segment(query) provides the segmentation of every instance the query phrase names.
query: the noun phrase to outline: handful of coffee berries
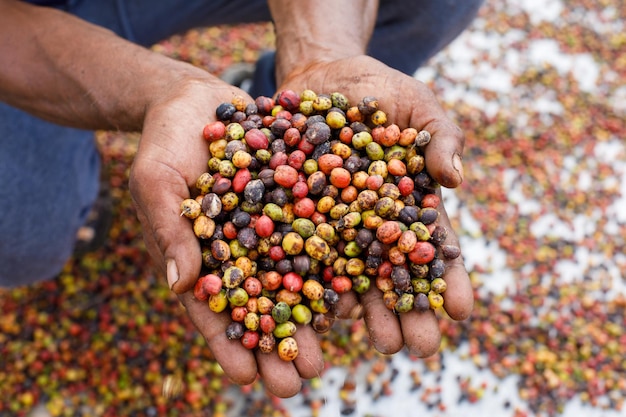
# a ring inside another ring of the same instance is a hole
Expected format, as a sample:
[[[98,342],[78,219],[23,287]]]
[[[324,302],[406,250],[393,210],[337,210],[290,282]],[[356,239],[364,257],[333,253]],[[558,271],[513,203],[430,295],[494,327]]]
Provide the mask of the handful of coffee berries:
[[[444,259],[459,257],[459,247],[444,244],[448,230],[438,223],[440,198],[436,191],[439,186],[426,171],[423,149],[430,141],[430,132],[390,124],[376,97],[365,97],[353,106],[342,93],[320,94],[307,89],[300,94],[286,89],[273,98],[261,96],[250,103],[238,96],[216,108],[217,121],[209,123],[202,130],[210,151],[207,170],[196,181],[197,196],[181,201],[181,214],[192,220],[194,231],[201,243],[204,271],[194,288],[194,297],[207,303],[213,312],[229,311],[233,321],[226,330],[228,339],[240,339],[243,346],[269,353],[276,348],[281,359],[289,361],[297,357],[296,324],[309,325],[319,333],[328,332],[334,321],[333,308],[342,293],[353,291],[361,295],[374,285],[382,292],[385,306],[399,314],[415,309],[425,310],[442,306],[446,288]]]

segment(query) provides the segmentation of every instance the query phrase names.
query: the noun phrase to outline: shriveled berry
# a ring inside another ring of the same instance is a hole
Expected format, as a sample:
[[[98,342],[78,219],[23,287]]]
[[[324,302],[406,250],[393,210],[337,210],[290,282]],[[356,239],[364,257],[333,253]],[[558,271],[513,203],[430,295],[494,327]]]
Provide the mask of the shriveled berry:
[[[398,142],[399,145],[406,147],[413,145],[418,134],[418,131],[414,128],[409,127],[404,129],[403,129],[400,135]]]
[[[314,145],[318,145],[323,143],[329,140],[331,136],[331,130],[329,126],[324,122],[315,122],[307,127],[305,134],[305,140]]]
[[[243,139],[246,132],[245,131],[243,127],[238,123],[231,123],[226,126],[226,132],[225,136],[226,140],[230,142],[231,141],[239,140]]]
[[[401,266],[394,266],[392,271],[391,278],[394,284],[395,289],[404,292],[412,290],[412,285],[410,275],[408,271],[405,267]]]
[[[197,237],[201,239],[208,239],[212,237],[215,230],[215,222],[210,218],[204,215],[200,215],[194,220],[193,227],[194,232]]]
[[[432,224],[433,223],[437,220],[439,215],[438,211],[434,208],[430,207],[425,207],[420,210],[419,221],[426,225]]]
[[[284,90],[279,92],[276,100],[278,104],[287,110],[295,112],[299,107],[301,100],[299,95],[295,91],[291,90]]]
[[[255,104],[257,107],[259,113],[265,115],[270,113],[272,108],[274,107],[274,101],[272,98],[265,96],[258,96],[255,100]]]
[[[405,313],[411,311],[414,307],[414,301],[415,303],[414,295],[410,293],[403,293],[398,299],[396,303],[394,308],[397,313]]]
[[[265,186],[262,180],[258,179],[254,179],[249,181],[245,186],[243,191],[245,200],[251,203],[258,203],[262,201],[264,194],[266,190]]]
[[[458,246],[452,245],[442,245],[441,248],[442,253],[445,258],[450,259],[454,259],[460,256],[461,252],[460,248]]]
[[[194,199],[189,198],[182,201],[180,206],[181,214],[190,219],[194,219],[200,215],[202,211],[202,207],[200,203],[199,203]]]
[[[267,333],[272,333],[276,327],[276,323],[273,317],[269,314],[262,314],[259,318],[259,327],[262,332]]]
[[[445,241],[447,239],[448,231],[444,226],[438,225],[434,228],[434,229],[431,234],[431,242],[436,245],[442,245]]]
[[[227,297],[230,304],[234,306],[238,306],[243,307],[248,301],[249,297],[246,291],[240,287],[235,288],[227,289]]]
[[[336,107],[344,111],[348,109],[349,105],[349,101],[345,95],[339,92],[333,92],[330,96],[333,108],[334,107]]]
[[[379,105],[378,99],[372,96],[367,96],[363,98],[357,105],[358,110],[362,115],[369,116],[374,113],[378,109]]]
[[[399,298],[399,296],[396,292],[392,290],[393,291],[387,291],[383,293],[383,302],[384,304],[389,310],[394,311],[396,305]]]
[[[324,289],[323,285],[316,281],[317,280],[309,279],[304,282],[302,287],[302,291],[305,296],[306,297],[311,300],[318,300],[324,297]]]
[[[196,187],[202,195],[208,193],[215,182],[215,178],[209,173],[205,172],[198,177],[195,184]]]
[[[314,313],[312,320],[311,325],[315,332],[320,334],[328,332],[331,329],[334,322],[331,318],[321,313]]]
[[[243,322],[245,327],[249,330],[251,330],[256,331],[259,327],[260,319],[258,314],[252,312],[248,312],[245,317]]]
[[[439,278],[443,276],[445,272],[445,263],[442,259],[436,258],[431,262],[430,267],[430,276],[432,279]]]
[[[262,284],[259,279],[253,276],[248,276],[243,283],[243,287],[246,291],[250,297],[255,297],[260,295],[262,290]]]
[[[435,278],[431,283],[431,288],[435,293],[440,294],[446,291],[447,287],[447,283],[444,279],[439,277],[440,278]]]
[[[257,298],[257,304],[259,313],[265,315],[270,315],[273,308],[275,304],[271,299],[263,295]]]
[[[312,313],[310,309],[306,305],[302,304],[296,304],[292,309],[292,317],[295,322],[299,324],[303,324],[305,325],[310,323],[312,319]]]
[[[245,306],[238,306],[230,304],[230,310],[231,318],[233,321],[243,323],[245,317],[248,312]]]
[[[274,336],[271,332],[265,332],[259,337],[258,347],[260,352],[265,353],[269,353],[273,351],[276,345],[276,340]]]
[[[416,293],[422,293],[427,294],[431,289],[431,285],[429,280],[424,278],[416,278],[411,280],[411,281],[413,287],[413,291]]]
[[[352,289],[358,293],[359,294],[363,294],[369,290],[370,286],[370,280],[368,276],[361,274],[353,278],[353,284]]]
[[[286,188],[290,188],[298,182],[298,171],[294,168],[288,165],[280,165],[275,168],[274,174],[274,181],[281,186]]]
[[[351,279],[346,276],[334,276],[331,282],[332,288],[336,293],[340,294],[345,293],[351,290],[353,285]]]
[[[345,114],[337,109],[337,111],[333,111],[332,109],[326,114],[326,124],[332,129],[340,129],[345,126],[347,122]]]
[[[227,103],[226,102],[219,104],[216,110],[216,115],[219,120],[226,121],[230,120],[230,119],[237,110],[235,106],[231,103]]]
[[[209,298],[208,305],[210,310],[216,313],[219,313],[225,310],[228,305],[228,299],[226,294],[226,290],[222,289],[218,294],[212,295]]]
[[[431,309],[436,309],[442,307],[444,302],[443,295],[439,294],[434,291],[430,291],[428,294],[428,298],[430,305]]]
[[[395,242],[399,239],[402,234],[402,231],[400,227],[398,222],[394,221],[386,221],[376,230],[376,236],[379,241],[383,243],[388,244]]]
[[[431,243],[424,241],[418,241],[412,251],[408,253],[409,260],[416,264],[426,264],[433,260],[435,255],[435,247]]]
[[[234,176],[233,176],[231,185],[234,192],[239,193],[243,192],[246,186],[252,179],[252,175],[248,168],[242,168],[238,169]]]
[[[421,130],[416,137],[414,142],[415,146],[417,146],[421,147],[426,145],[430,142],[431,138],[431,133],[425,130]]]
[[[334,289],[330,288],[325,288],[324,291],[323,299],[328,305],[332,306],[338,303],[340,298],[339,295]]]
[[[375,125],[384,125],[387,121],[387,117],[386,113],[381,110],[376,110],[375,112],[371,114],[370,118],[371,122]]]
[[[291,316],[291,309],[289,305],[285,302],[279,302],[274,305],[271,311],[271,315],[274,319],[277,324],[283,323],[288,321]]]
[[[312,258],[320,261],[325,259],[330,253],[330,247],[326,241],[317,235],[314,235],[308,238],[307,238],[304,244],[304,248],[307,254]]]
[[[296,340],[292,337],[287,337],[279,342],[277,349],[278,355],[282,360],[287,361],[293,361],[298,355],[298,346]]]
[[[240,268],[233,266],[229,266],[224,272],[222,279],[224,287],[228,289],[236,288],[243,282],[245,278],[243,272]]]
[[[241,340],[242,345],[248,349],[252,350],[258,346],[260,336],[259,336],[258,332],[250,330],[246,330],[248,331],[245,331],[240,340]]]
[[[414,305],[415,309],[421,312],[426,311],[430,308],[430,304],[429,297],[424,293],[417,293],[414,297]]]
[[[244,334],[245,329],[242,323],[240,322],[233,321],[227,326],[226,331],[226,337],[230,340],[232,340],[241,339]]]

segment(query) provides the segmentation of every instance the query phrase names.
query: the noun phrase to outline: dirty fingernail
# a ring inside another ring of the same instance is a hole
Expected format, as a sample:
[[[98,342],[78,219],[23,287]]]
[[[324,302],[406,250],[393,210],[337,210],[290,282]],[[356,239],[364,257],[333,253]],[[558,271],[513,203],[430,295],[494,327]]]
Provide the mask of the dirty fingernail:
[[[454,169],[458,172],[460,179],[460,183],[462,183],[464,178],[464,174],[463,167],[460,155],[458,154],[454,154],[452,161]]]
[[[179,275],[176,263],[173,259],[167,261],[167,266],[166,275],[168,283],[170,289],[172,289],[175,284],[178,280],[179,279]]]

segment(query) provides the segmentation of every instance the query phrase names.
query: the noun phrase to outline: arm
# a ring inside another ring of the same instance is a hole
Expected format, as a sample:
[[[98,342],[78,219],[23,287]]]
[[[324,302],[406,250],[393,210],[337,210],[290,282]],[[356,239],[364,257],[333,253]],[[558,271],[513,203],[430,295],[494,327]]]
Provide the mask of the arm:
[[[288,88],[298,91],[308,88],[318,92],[342,91],[353,103],[368,95],[376,96],[390,120],[402,128],[409,126],[430,131],[433,137],[426,150],[427,169],[439,183],[448,187],[457,187],[463,180],[461,160],[464,138],[459,128],[450,121],[430,90],[424,84],[365,55],[366,48],[374,27],[378,5],[376,1],[297,2],[298,6],[286,0],[269,0],[270,6],[276,27],[277,41],[277,79],[280,91]],[[435,353],[439,347],[440,335],[437,321],[432,311],[421,313],[414,311],[402,315],[400,321],[382,305],[382,294],[375,287],[359,299],[365,310],[364,317],[369,329],[372,341],[377,349],[384,353],[395,353],[406,345],[413,354],[424,357]],[[473,305],[473,296],[470,281],[460,257],[447,262],[446,280],[449,288],[444,295],[446,312],[454,319],[463,320],[470,315]],[[347,316],[357,300],[345,300],[342,315]],[[445,210],[440,205],[441,223],[451,230]],[[459,245],[454,233],[449,233],[447,244]]]
[[[24,2],[0,0],[0,26],[3,32],[0,42],[0,55],[5,57],[0,74],[0,100],[53,122],[80,128],[102,129],[140,130],[147,108],[156,97],[160,97],[173,83],[181,82],[186,78],[206,78],[206,74],[185,63],[175,61],[128,42],[105,29],[92,25],[73,16],[51,8],[33,6]]]
[[[214,117],[214,110],[222,102],[231,100],[234,94],[245,96],[244,92],[226,84],[203,70],[168,58],[123,40],[112,33],[59,11],[18,2],[0,0],[0,56],[4,57],[0,70],[0,100],[56,123],[82,128],[136,130],[143,133],[133,164],[129,184],[148,250],[159,268],[167,275],[170,286],[184,304],[191,319],[207,341],[208,345],[227,375],[238,384],[251,384],[260,372],[272,393],[281,396],[293,395],[300,390],[301,377],[310,378],[320,373],[324,363],[312,329],[302,331],[303,345],[309,346],[308,352],[303,352],[297,370],[292,363],[283,363],[275,354],[276,366],[267,366],[267,362],[258,363],[254,353],[235,341],[226,339],[225,330],[230,321],[228,313],[216,314],[210,311],[206,303],[196,300],[190,292],[200,273],[202,261],[199,243],[185,218],[180,216],[180,201],[188,197],[197,177],[206,170],[208,147],[202,136],[202,127]]]
[[[375,25],[378,8],[378,0],[331,1],[313,2],[291,2],[287,0],[269,0],[269,5],[275,25],[277,38],[277,82],[280,86],[287,78],[305,73],[311,64],[319,62],[331,62],[339,59],[364,55]]]

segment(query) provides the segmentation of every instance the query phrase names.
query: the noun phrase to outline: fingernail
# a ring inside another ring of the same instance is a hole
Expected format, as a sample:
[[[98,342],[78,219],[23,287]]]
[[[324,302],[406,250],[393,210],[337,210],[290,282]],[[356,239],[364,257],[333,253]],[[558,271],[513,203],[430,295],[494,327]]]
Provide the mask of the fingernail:
[[[350,311],[350,317],[355,320],[361,319],[363,317],[364,309],[362,305],[360,304],[356,304]]]
[[[453,166],[456,171],[458,172],[460,179],[460,183],[462,183],[464,179],[464,174],[463,167],[460,155],[458,154],[454,154],[452,161]]]
[[[179,277],[177,266],[175,260],[171,259],[167,261],[167,266],[166,275],[168,283],[170,289],[172,289],[176,282],[178,281]]]

